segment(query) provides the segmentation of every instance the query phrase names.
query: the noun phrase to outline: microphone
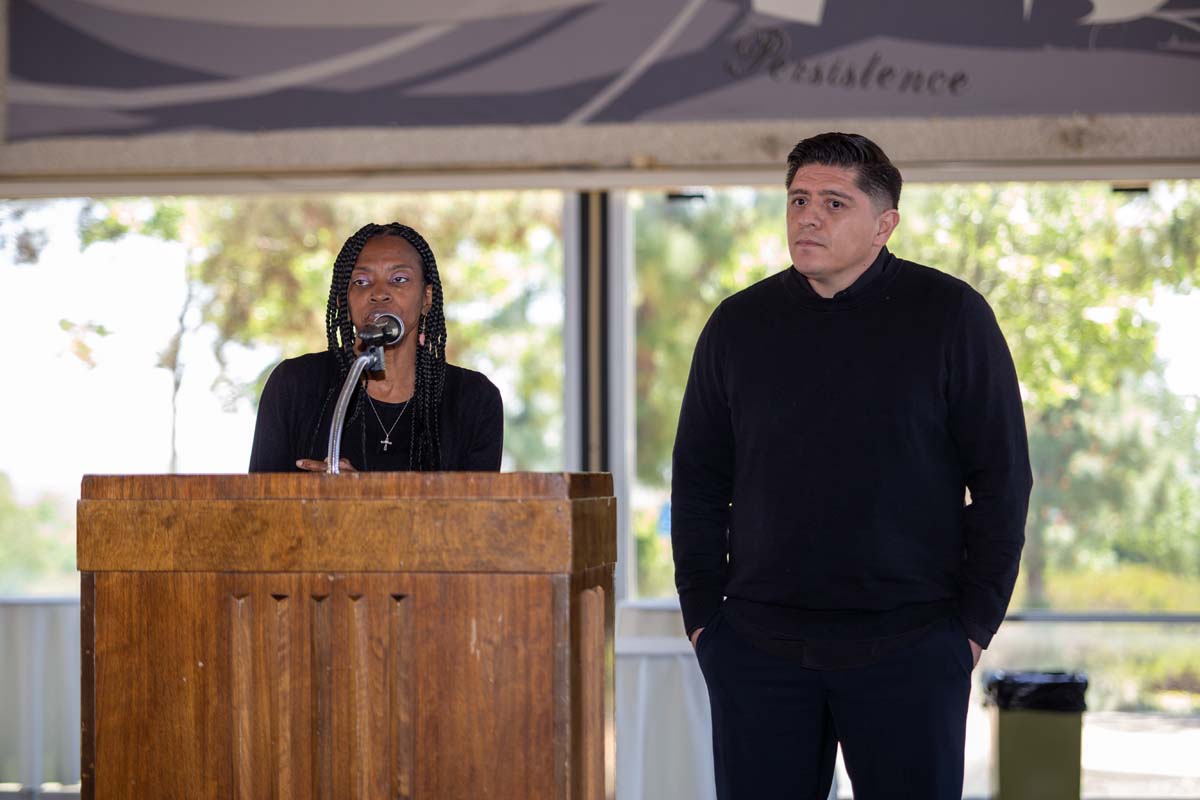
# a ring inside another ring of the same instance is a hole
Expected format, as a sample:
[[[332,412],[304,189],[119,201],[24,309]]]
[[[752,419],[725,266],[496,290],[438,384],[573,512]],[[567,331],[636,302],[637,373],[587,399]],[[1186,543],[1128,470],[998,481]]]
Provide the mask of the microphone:
[[[340,474],[339,459],[342,429],[350,399],[364,370],[382,372],[385,367],[382,347],[393,345],[403,337],[405,328],[402,320],[395,314],[384,312],[372,315],[371,321],[358,331],[357,336],[364,346],[365,352],[357,357],[349,370],[335,406],[333,419],[329,430],[327,466],[328,474]]]
[[[365,347],[393,345],[403,337],[405,328],[402,320],[395,314],[384,312],[375,316],[372,321],[359,330],[357,335]]]

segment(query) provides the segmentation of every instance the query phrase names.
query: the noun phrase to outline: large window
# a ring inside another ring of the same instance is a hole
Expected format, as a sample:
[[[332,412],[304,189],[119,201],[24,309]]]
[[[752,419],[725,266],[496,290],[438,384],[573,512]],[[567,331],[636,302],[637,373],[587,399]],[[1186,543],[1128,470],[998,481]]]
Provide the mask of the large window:
[[[332,260],[345,238],[365,222],[401,220],[423,232],[437,255],[445,293],[449,361],[485,372],[500,389],[506,406],[504,469],[559,470],[563,465],[563,312],[562,194],[554,192],[493,192],[404,195],[330,195],[31,201],[5,204],[0,211],[0,324],[7,386],[0,409],[0,595],[76,593],[73,511],[83,473],[240,472],[247,467],[257,396],[266,377],[279,359],[325,348],[324,311]]]
[[[1021,381],[1035,479],[1021,571],[1011,608],[1032,620],[1008,623],[981,661],[981,669],[1069,669],[1087,672],[1091,681],[1084,751],[1085,793],[1090,796],[1193,797],[1200,777],[1174,743],[1200,738],[1200,647],[1195,624],[1037,621],[1058,612],[1158,612],[1200,612],[1200,362],[1195,358],[1200,322],[1200,182],[1167,182],[1132,188],[1090,183],[914,185],[904,189],[901,225],[889,244],[894,253],[964,278],[988,298],[1008,339]],[[719,300],[787,266],[783,188],[637,192],[630,196],[635,229],[636,479],[632,500],[639,594],[645,597],[674,595],[669,534],[670,457],[680,404],[696,337]],[[989,736],[978,690],[968,725],[966,796],[986,795]]]
[[[636,466],[631,515],[637,554],[637,594],[648,597],[674,595],[669,533],[669,500],[671,455],[682,396],[696,340],[711,311],[724,298],[790,263],[783,235],[784,193],[747,188],[717,191],[696,190],[674,193],[630,193],[629,200],[634,220],[635,328]]]
[[[1196,242],[1200,235],[1200,183],[1157,183],[1141,191],[1116,191],[1106,184],[915,185],[904,189],[901,225],[890,245],[895,253],[965,278],[988,298],[1006,334],[1021,377],[1035,477],[1026,548],[1013,608],[1200,610],[1200,377],[1193,346],[1200,338],[1200,294],[1189,294],[1200,277]],[[732,189],[632,195],[636,234],[637,474],[634,521],[639,553],[639,587],[642,595],[670,594],[669,511],[670,452],[694,340],[710,312],[722,298],[786,266],[782,190]]]
[[[260,386],[279,359],[324,347],[324,309],[330,263],[344,238],[366,220],[407,222],[425,233],[437,253],[446,291],[450,360],[485,372],[500,387],[506,407],[504,469],[557,470],[566,467],[564,420],[565,333],[579,322],[564,318],[564,255],[579,243],[563,242],[563,195],[551,191],[332,196],[328,195],[32,201],[0,205],[0,324],[8,389],[0,401],[0,594],[73,594],[78,586],[74,563],[74,506],[82,473],[244,472]],[[1022,380],[1036,484],[1013,610],[1033,612],[1033,619],[1009,622],[986,653],[981,668],[1081,668],[1091,677],[1084,757],[1086,796],[1195,796],[1200,776],[1180,752],[1200,737],[1200,632],[1194,622],[1044,622],[1036,614],[1082,612],[1200,612],[1200,364],[1193,352],[1200,335],[1200,181],[1117,189],[1099,182],[1064,184],[915,185],[905,188],[894,252],[965,278],[987,296],[1005,332]],[[783,233],[784,191],[778,187],[628,193],[633,235],[634,398],[632,492],[628,499],[636,557],[636,594],[649,598],[674,596],[669,535],[670,456],[683,389],[698,332],[718,301],[789,264]],[[971,703],[966,796],[987,794],[988,737],[981,706]],[[677,616],[661,632],[678,635]]]
[[[921,185],[906,188],[902,205],[903,220],[890,246],[900,256],[935,266],[967,280],[988,298],[1008,339],[1021,378],[1035,477],[1021,576],[1013,602],[1014,608],[1200,610],[1200,372],[1193,354],[1200,337],[1200,295],[1189,294],[1200,277],[1196,242],[1200,235],[1200,183],[1159,183],[1137,192],[1114,192],[1108,185],[1090,184]],[[637,475],[635,526],[639,552],[639,587],[643,595],[671,594],[668,504],[671,448],[693,344],[707,316],[722,298],[789,264],[783,236],[783,191],[736,189],[723,191],[633,195],[636,231]]]

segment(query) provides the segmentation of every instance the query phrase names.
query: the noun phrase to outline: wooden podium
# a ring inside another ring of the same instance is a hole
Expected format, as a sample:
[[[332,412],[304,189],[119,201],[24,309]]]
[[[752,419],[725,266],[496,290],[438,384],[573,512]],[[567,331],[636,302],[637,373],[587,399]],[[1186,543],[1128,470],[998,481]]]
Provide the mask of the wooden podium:
[[[415,798],[581,799],[613,796],[613,571],[616,558],[616,509],[610,476],[600,474],[354,473],[226,476],[85,476],[78,511],[78,562],[82,575],[82,796],[86,798]]]

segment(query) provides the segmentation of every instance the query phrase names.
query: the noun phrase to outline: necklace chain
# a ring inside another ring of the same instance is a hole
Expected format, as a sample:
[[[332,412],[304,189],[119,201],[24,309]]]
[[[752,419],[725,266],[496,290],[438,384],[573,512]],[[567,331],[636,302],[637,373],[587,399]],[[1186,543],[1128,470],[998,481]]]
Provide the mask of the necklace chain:
[[[385,453],[393,443],[390,439],[390,434],[396,427],[406,411],[411,399],[405,401],[400,412],[390,427],[385,426],[369,392],[367,394],[368,401],[371,408],[385,434],[384,438],[379,441]]]

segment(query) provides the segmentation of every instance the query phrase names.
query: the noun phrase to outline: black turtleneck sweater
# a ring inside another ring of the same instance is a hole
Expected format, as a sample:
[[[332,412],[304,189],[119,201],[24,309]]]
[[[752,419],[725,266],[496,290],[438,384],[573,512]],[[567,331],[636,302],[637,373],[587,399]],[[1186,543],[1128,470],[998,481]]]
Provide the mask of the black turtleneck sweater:
[[[885,249],[853,286],[829,299],[822,297],[791,267],[724,300],[712,314],[697,344],[681,412],[673,459],[672,541],[685,628],[689,634],[707,623],[719,608],[732,624],[760,639],[845,642],[896,639],[949,615],[957,615],[970,638],[986,648],[1003,618],[1017,574],[1031,482],[1023,409],[1011,356],[992,312],[983,297],[959,279],[893,256]]]

